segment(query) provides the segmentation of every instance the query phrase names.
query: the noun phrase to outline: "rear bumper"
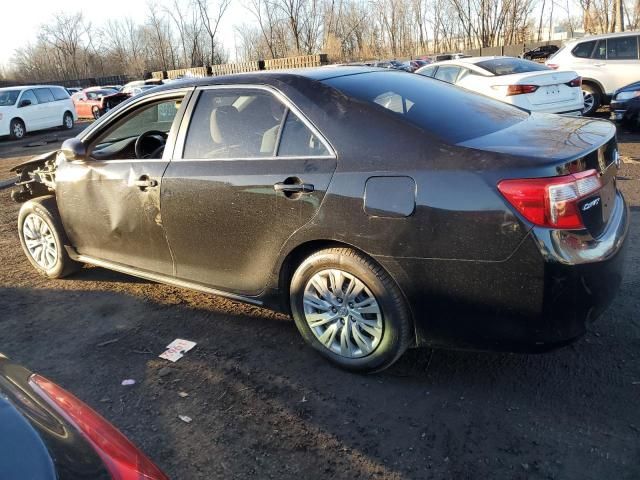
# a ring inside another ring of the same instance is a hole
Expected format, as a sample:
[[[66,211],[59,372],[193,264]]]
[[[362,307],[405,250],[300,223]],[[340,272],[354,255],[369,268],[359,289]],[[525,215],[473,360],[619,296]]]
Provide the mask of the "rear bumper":
[[[392,274],[403,290],[410,304],[415,321],[417,344],[453,348],[529,352],[545,351],[561,346],[581,336],[587,328],[612,302],[621,283],[629,221],[628,211],[622,196],[618,194],[615,210],[607,228],[597,239],[578,232],[555,231],[546,229],[533,229],[512,256],[502,262],[486,262],[443,260],[378,259]]]

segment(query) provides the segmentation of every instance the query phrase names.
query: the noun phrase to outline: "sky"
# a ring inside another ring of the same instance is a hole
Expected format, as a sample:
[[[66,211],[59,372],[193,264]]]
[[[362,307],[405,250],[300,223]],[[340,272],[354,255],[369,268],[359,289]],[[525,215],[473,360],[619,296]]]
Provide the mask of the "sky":
[[[0,7],[0,65],[8,65],[15,49],[36,41],[40,26],[50,20],[56,12],[71,13],[82,11],[86,19],[97,25],[101,25],[107,18],[130,17],[140,23],[144,22],[147,15],[149,4],[162,8],[162,2],[158,1],[136,0],[111,0],[107,1],[85,0],[3,0]],[[235,47],[233,26],[243,23],[247,18],[247,12],[239,0],[234,0],[225,15],[221,31],[218,38],[229,52],[232,60],[235,54]]]

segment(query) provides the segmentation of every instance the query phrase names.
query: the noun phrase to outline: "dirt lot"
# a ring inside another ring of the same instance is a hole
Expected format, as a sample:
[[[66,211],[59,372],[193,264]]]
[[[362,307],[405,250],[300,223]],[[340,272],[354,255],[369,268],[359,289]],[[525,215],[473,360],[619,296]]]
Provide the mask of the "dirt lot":
[[[640,230],[633,228],[625,281],[615,303],[584,339],[558,352],[536,356],[421,350],[411,351],[389,371],[373,376],[358,376],[335,369],[305,347],[289,318],[222,299],[152,283],[97,268],[87,268],[68,280],[49,281],[38,276],[23,256],[16,233],[17,205],[9,201],[9,189],[0,191],[0,351],[65,386],[104,415],[143,448],[174,479],[252,478],[533,479],[639,479],[640,467]],[[640,164],[624,163],[620,182],[631,205],[634,226],[640,222]],[[0,180],[19,158],[48,150],[50,146],[24,148],[0,139]],[[156,358],[175,337],[195,340],[199,345],[175,365]],[[621,150],[626,159],[640,158],[640,135],[621,135]],[[122,387],[121,380],[132,378],[138,383],[132,387]],[[194,422],[184,424],[177,415],[188,415]],[[30,136],[26,144],[51,135]]]

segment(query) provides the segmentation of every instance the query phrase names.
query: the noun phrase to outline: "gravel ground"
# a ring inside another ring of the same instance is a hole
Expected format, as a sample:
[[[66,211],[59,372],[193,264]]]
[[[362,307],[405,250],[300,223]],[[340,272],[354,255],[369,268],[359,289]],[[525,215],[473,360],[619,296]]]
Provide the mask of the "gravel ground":
[[[548,479],[640,479],[640,296],[640,253],[638,229],[632,229],[625,281],[614,304],[583,339],[563,350],[536,356],[412,349],[391,369],[374,376],[357,376],[333,368],[305,346],[289,318],[227,300],[149,282],[97,268],[87,268],[70,279],[51,281],[38,276],[22,254],[16,232],[18,206],[8,199],[9,189],[0,191],[0,351],[61,384],[95,408],[143,448],[174,479],[223,478]],[[640,222],[640,163],[624,163],[620,184],[632,208],[633,223]],[[0,181],[20,158],[49,150],[50,144],[27,148],[0,139]],[[157,358],[167,344],[177,337],[195,340],[199,345],[174,365]],[[640,135],[621,134],[621,151],[627,161],[640,160]],[[24,144],[37,142],[57,132],[30,136]],[[136,379],[133,387],[121,387],[122,379]],[[183,423],[177,415],[191,416],[192,423]]]

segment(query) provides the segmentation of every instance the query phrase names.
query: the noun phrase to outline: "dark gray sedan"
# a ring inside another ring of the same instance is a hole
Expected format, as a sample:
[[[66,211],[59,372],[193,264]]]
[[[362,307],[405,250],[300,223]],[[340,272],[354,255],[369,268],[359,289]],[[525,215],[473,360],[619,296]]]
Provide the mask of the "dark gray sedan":
[[[86,263],[291,313],[304,339],[327,358],[345,368],[358,371],[377,371],[393,363],[408,347],[420,345],[538,351],[550,349],[576,339],[609,304],[619,287],[628,222],[627,207],[615,184],[619,163],[614,127],[606,121],[530,113],[435,80],[406,73],[359,67],[329,67],[302,71],[258,73],[195,80],[159,87],[121,104],[55,153],[17,167],[20,188],[13,197],[25,202],[19,214],[19,231],[27,258],[42,274],[56,279],[76,271]]]

